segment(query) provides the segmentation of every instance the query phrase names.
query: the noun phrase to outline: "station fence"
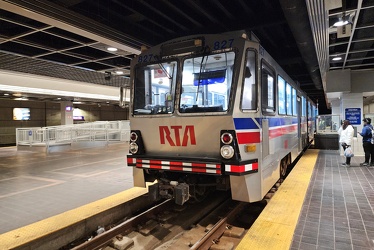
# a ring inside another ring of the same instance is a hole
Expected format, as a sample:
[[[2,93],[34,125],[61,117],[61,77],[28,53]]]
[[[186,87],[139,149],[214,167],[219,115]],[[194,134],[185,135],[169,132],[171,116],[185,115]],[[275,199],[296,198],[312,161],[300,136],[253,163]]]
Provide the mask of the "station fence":
[[[58,145],[71,144],[79,142],[107,142],[105,143],[115,142],[128,141],[130,136],[130,126],[128,120],[124,120],[120,121],[99,121],[88,123],[42,127],[16,128],[16,142],[17,146],[44,146],[48,147]]]

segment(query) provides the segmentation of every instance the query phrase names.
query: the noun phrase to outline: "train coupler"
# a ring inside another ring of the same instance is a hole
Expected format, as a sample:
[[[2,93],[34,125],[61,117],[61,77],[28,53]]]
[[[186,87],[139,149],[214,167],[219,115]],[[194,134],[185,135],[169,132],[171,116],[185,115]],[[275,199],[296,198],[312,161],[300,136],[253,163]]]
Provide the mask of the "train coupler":
[[[176,204],[181,205],[188,201],[190,196],[189,191],[189,185],[185,183],[179,183],[175,181],[171,181],[167,184],[165,184],[157,183],[153,185],[149,186],[148,191],[150,199],[153,201],[157,200],[161,198],[172,199],[174,199]]]

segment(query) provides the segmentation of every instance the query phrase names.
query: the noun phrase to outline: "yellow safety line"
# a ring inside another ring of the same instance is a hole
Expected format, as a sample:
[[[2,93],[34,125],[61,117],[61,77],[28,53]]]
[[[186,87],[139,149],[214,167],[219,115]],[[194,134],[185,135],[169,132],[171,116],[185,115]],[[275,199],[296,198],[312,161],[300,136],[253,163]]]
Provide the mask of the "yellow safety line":
[[[88,204],[75,209],[73,209],[55,216],[50,217],[41,221],[16,229],[0,235],[0,249],[9,249],[17,247],[49,234],[55,232],[68,226],[88,218],[92,216],[128,201],[146,193],[147,193],[147,188],[135,187],[119,193]]]
[[[275,194],[239,244],[236,250],[245,249],[245,250],[252,249],[260,250],[261,249],[275,249],[279,250],[286,249],[290,249],[294,233],[309,184],[318,155],[319,151],[310,149],[306,151],[297,164]]]

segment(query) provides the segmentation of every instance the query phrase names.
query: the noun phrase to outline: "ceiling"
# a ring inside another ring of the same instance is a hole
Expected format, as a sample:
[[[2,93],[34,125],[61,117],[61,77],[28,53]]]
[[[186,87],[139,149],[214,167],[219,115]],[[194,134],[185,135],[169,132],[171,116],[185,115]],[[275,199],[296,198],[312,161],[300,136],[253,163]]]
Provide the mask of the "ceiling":
[[[319,104],[320,114],[329,113],[323,88],[325,73],[330,69],[349,68],[353,70],[372,69],[374,60],[374,8],[374,0],[355,0],[344,3],[337,0],[331,0],[331,5],[326,9],[319,0],[302,1],[298,0],[180,0],[176,1],[164,0],[155,1],[135,0],[120,1],[116,0],[0,0],[0,70],[8,70],[118,87],[125,87],[129,85],[129,69],[131,60],[139,53],[141,46],[152,46],[176,37],[200,33],[218,33],[236,30],[252,31],[260,40],[263,46],[312,99]],[[351,36],[340,38],[331,23],[343,13],[350,14],[352,25]],[[331,60],[334,55],[341,55],[343,59],[335,62]],[[109,52],[107,47],[116,47],[119,51]]]

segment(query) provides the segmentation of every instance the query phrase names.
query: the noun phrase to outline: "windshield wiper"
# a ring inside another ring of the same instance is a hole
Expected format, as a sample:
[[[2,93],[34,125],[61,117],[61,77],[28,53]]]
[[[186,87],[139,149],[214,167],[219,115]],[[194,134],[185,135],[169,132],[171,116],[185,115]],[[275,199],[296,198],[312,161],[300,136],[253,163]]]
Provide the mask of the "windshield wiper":
[[[172,75],[169,74],[169,71],[168,73],[165,67],[164,67],[162,63],[158,63],[158,64],[169,80],[172,79]],[[173,68],[174,70],[174,65]]]
[[[197,86],[196,97],[195,102],[197,105],[199,90],[200,92],[201,79],[201,75],[203,74],[201,74],[203,69],[203,65],[204,67],[205,69],[205,66],[203,64],[203,63],[205,56],[204,54],[202,57],[202,58],[200,66],[199,74],[198,83],[197,81]],[[205,64],[207,63],[208,57],[209,56],[206,56],[206,60]]]

